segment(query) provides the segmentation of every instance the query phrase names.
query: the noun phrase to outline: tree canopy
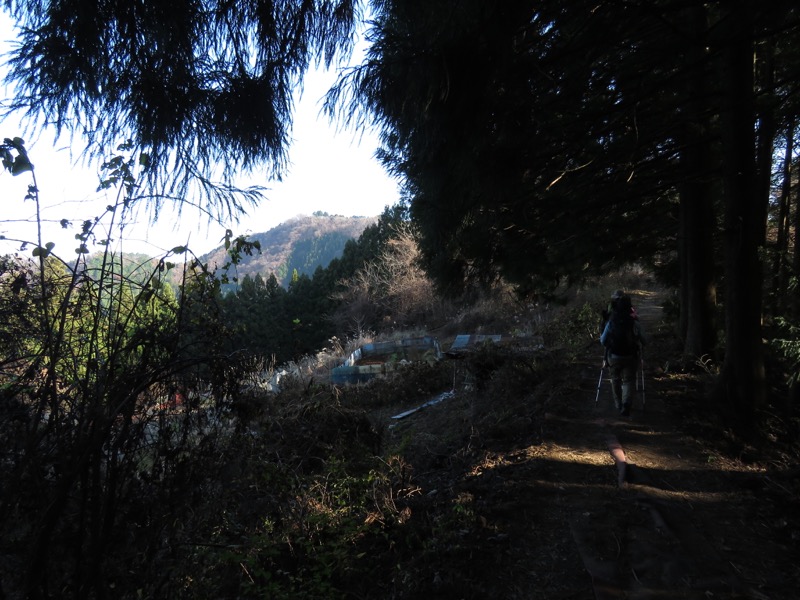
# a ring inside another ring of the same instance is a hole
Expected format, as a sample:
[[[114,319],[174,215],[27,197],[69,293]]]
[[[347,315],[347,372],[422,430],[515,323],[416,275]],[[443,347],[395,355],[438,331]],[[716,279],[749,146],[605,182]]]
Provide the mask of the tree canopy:
[[[10,70],[7,81],[15,86],[15,100],[9,109],[23,111],[36,122],[55,126],[58,132],[82,133],[90,143],[89,153],[100,155],[124,140],[132,140],[145,156],[151,178],[161,193],[178,196],[197,183],[228,212],[239,209],[229,187],[208,185],[219,175],[225,183],[237,170],[265,165],[268,175],[279,178],[285,168],[295,90],[312,61],[323,61],[327,66],[351,50],[361,8],[359,0],[326,0],[313,3],[299,0],[231,2],[219,0],[178,0],[174,2],[144,2],[81,0],[48,3],[38,0],[9,0],[3,4],[19,24],[19,41],[9,60]]]
[[[331,97],[331,104],[348,96],[383,126],[387,165],[406,177],[411,191],[412,213],[422,230],[424,249],[430,267],[446,282],[456,284],[468,277],[503,277],[523,284],[538,276],[548,284],[556,277],[652,256],[676,230],[669,193],[675,177],[674,134],[664,128],[675,111],[662,101],[666,83],[675,71],[674,45],[663,46],[669,25],[650,5],[631,3],[623,11],[614,3],[533,3],[521,1],[501,3],[383,3],[371,34],[373,42],[367,61],[345,79]]]
[[[406,181],[426,265],[444,289],[459,291],[467,282],[505,279],[525,290],[551,288],[564,279],[578,279],[634,262],[678,264],[686,354],[700,356],[714,350],[712,315],[716,286],[723,284],[726,317],[723,377],[719,389],[746,427],[765,394],[761,339],[762,269],[760,254],[765,249],[775,133],[797,116],[795,82],[800,72],[795,50],[800,44],[800,13],[790,3],[750,1],[693,3],[670,0],[578,2],[514,0],[498,3],[470,0],[454,2],[377,2],[369,37],[372,42],[365,63],[349,72],[327,98],[330,111],[343,110],[347,119],[375,119],[381,128],[385,163]]]
[[[342,80],[329,97],[330,109],[350,98],[349,118],[374,118],[382,125],[386,164],[406,178],[412,199],[412,214],[423,232],[423,248],[429,265],[444,282],[457,285],[466,277],[503,276],[523,284],[538,276],[546,286],[558,276],[574,275],[653,257],[676,239],[678,228],[678,189],[685,176],[679,159],[688,146],[684,130],[701,125],[686,109],[694,90],[692,76],[701,67],[711,75],[727,42],[719,31],[726,18],[714,2],[708,8],[709,32],[693,33],[689,5],[673,2],[473,2],[380,2],[369,37],[373,42],[366,61]],[[788,8],[783,2],[752,7],[755,37],[776,36],[787,30]],[[701,101],[718,112],[722,91],[712,89]],[[691,54],[701,43],[704,49],[699,58]]]

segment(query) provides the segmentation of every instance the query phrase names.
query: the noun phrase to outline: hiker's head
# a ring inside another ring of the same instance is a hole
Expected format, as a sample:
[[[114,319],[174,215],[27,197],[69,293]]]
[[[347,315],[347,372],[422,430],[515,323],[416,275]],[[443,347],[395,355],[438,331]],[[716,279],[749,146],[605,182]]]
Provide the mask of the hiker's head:
[[[625,294],[623,290],[619,289],[620,290],[616,290],[612,295],[610,300],[615,301],[625,296]]]
[[[632,308],[632,304],[630,296],[622,294],[619,298],[612,301],[613,305],[613,310],[621,314],[629,314]]]

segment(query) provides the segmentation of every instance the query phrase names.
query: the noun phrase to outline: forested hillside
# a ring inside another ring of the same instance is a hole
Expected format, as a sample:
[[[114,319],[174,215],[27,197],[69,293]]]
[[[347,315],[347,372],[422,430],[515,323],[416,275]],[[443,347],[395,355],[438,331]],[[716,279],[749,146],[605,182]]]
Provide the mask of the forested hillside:
[[[376,222],[377,217],[348,217],[318,213],[311,216],[297,216],[265,232],[257,233],[248,236],[248,240],[260,244],[260,251],[249,255],[244,255],[236,268],[236,276],[240,279],[249,274],[252,278],[259,273],[265,280],[273,273],[280,284],[286,288],[294,271],[299,275],[311,276],[318,267],[326,267],[333,259],[341,256],[347,241],[357,239],[366,227]],[[223,265],[227,262],[226,249],[222,246],[200,258],[209,264],[212,269]]]

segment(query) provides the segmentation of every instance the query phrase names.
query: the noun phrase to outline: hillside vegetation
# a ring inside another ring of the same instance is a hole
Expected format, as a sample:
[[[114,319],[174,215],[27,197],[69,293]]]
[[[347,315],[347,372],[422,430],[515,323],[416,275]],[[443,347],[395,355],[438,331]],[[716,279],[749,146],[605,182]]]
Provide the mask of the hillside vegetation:
[[[241,279],[248,275],[253,277],[259,273],[265,280],[273,273],[281,285],[286,288],[295,270],[300,275],[312,276],[317,267],[327,267],[332,260],[341,256],[347,241],[358,239],[365,229],[377,221],[377,217],[349,217],[316,213],[312,216],[296,216],[264,232],[248,235],[248,240],[260,244],[260,251],[244,256],[236,268],[237,277]],[[221,267],[229,261],[224,245],[201,257],[213,269]]]
[[[599,281],[564,294],[564,304],[519,304],[502,295],[466,310],[435,331],[444,349],[461,333],[502,333],[504,342],[474,346],[467,353],[435,363],[414,363],[367,384],[339,387],[326,383],[330,368],[365,337],[304,358],[275,394],[258,387],[259,365],[237,362],[225,395],[183,380],[181,391],[160,396],[139,388],[141,407],[119,422],[106,422],[117,456],[96,449],[106,466],[94,476],[115,478],[101,488],[76,480],[67,495],[58,495],[56,485],[81,472],[80,454],[92,448],[90,439],[74,445],[57,436],[59,454],[41,453],[19,473],[6,461],[3,506],[11,518],[4,520],[0,549],[4,595],[18,599],[31,584],[46,596],[81,596],[78,583],[94,590],[91,597],[138,598],[515,599],[659,597],[793,599],[798,574],[793,545],[800,528],[795,470],[798,453],[796,408],[766,407],[770,424],[759,444],[744,444],[714,422],[714,413],[703,400],[714,365],[680,368],[680,346],[663,306],[672,293],[629,274],[626,279]],[[611,289],[630,288],[649,336],[644,383],[630,420],[617,417],[606,383],[594,401],[602,353],[597,341],[597,323]],[[19,409],[3,416],[5,448],[21,450],[23,416]],[[60,517],[50,528],[38,518],[47,498],[62,501]],[[96,533],[106,551],[88,564],[76,548],[93,548],[88,533],[105,523]],[[621,478],[610,440],[617,440],[628,456],[628,474]],[[46,559],[29,563],[43,534],[47,533]],[[401,419],[394,417],[436,398],[442,401]]]

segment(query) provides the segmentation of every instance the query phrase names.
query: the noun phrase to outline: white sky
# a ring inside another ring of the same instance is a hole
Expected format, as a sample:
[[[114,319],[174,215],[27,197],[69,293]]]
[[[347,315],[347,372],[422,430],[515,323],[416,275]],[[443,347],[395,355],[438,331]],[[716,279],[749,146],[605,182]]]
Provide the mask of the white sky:
[[[370,216],[379,215],[386,206],[395,204],[399,198],[398,185],[383,170],[373,155],[379,143],[373,132],[336,131],[336,126],[319,115],[322,97],[336,77],[334,72],[312,72],[307,76],[303,96],[296,104],[290,158],[290,170],[281,182],[271,182],[251,175],[246,182],[267,187],[265,201],[237,224],[226,224],[236,235],[263,232],[297,215],[323,211],[333,214]],[[0,121],[0,138],[23,137],[35,168],[44,218],[54,221],[43,226],[43,243],[51,241],[56,244],[54,252],[65,260],[71,260],[78,244],[74,237],[76,229],[63,230],[57,222],[66,217],[75,224],[98,215],[112,201],[97,193],[99,164],[81,165],[73,161],[66,137],[54,142],[52,133],[46,132],[36,139],[26,137],[17,120],[11,117]],[[198,255],[218,247],[227,227],[215,225],[208,226],[206,217],[185,209],[176,231],[177,216],[165,210],[155,227],[143,223],[128,233],[122,247],[124,251],[157,255],[170,248],[186,244]],[[0,175],[0,236],[35,240],[34,203],[23,200],[31,180],[29,173],[14,177],[4,170]],[[8,41],[14,39],[13,22],[0,10],[0,55],[5,55],[10,48]],[[15,252],[19,247],[18,243],[0,240],[0,253]],[[0,65],[0,80],[5,75]],[[82,148],[72,149],[77,155]]]

